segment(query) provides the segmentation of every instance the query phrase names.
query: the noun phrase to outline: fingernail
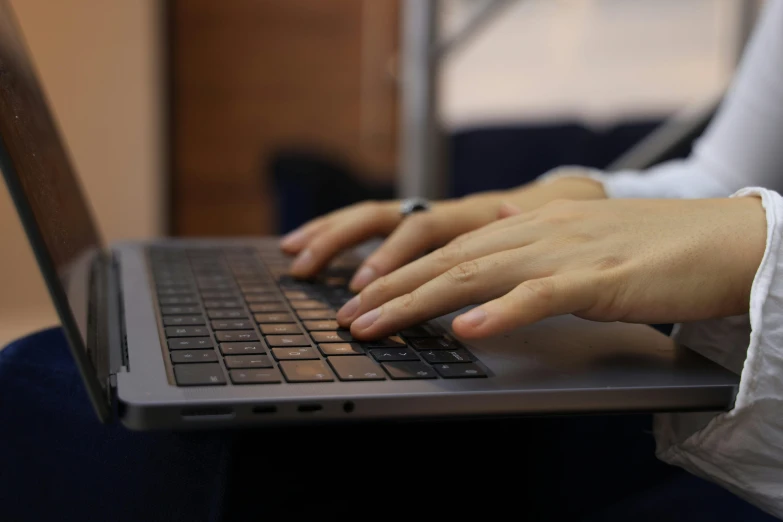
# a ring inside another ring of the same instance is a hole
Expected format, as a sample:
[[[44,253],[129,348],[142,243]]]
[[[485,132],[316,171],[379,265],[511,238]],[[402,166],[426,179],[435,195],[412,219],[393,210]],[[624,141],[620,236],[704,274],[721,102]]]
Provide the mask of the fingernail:
[[[360,295],[356,295],[350,300],[346,303],[343,306],[338,312],[337,316],[338,315],[340,319],[348,319],[354,315],[359,308],[361,301]]]
[[[460,316],[459,319],[462,322],[470,326],[475,327],[481,324],[486,319],[487,315],[485,311],[480,308],[474,308],[474,309]]]
[[[305,235],[303,231],[298,229],[289,233],[282,238],[280,243],[282,247],[286,248],[290,248],[294,247],[304,239]]]
[[[358,318],[357,320],[352,323],[352,327],[354,327],[358,330],[363,330],[369,328],[378,319],[381,314],[381,309],[380,307],[366,313]]]
[[[363,288],[373,281],[377,277],[375,269],[369,266],[364,266],[355,274],[351,281],[349,286],[358,290]]]
[[[310,249],[306,249],[300,253],[292,264],[291,269],[292,272],[305,272],[309,269],[313,259]]]

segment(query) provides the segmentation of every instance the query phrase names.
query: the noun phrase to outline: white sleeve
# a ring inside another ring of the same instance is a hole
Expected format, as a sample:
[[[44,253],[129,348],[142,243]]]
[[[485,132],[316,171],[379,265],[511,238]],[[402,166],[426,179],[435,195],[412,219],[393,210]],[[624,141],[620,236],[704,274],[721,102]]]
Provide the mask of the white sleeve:
[[[615,198],[689,198],[726,197],[745,186],[759,186],[783,192],[783,0],[767,1],[747,46],[740,65],[717,113],[705,132],[694,145],[691,155],[686,159],[667,162],[643,171],[622,171],[604,174],[593,170],[591,177],[602,181],[608,196]],[[544,176],[570,175],[568,171],[558,170]]]
[[[765,209],[767,221],[767,241],[765,253],[752,285],[749,315],[677,325],[674,335],[679,342],[741,375],[734,408],[723,414],[705,413],[661,414],[655,417],[655,430],[658,458],[719,484],[777,517],[783,518],[783,199],[778,193],[758,188],[748,188],[738,192],[735,196],[760,195]]]

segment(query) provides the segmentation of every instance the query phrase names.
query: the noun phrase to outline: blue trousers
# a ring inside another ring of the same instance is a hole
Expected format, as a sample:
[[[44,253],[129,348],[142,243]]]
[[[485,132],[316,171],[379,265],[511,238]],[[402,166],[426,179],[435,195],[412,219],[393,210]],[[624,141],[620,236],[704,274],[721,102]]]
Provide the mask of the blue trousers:
[[[50,328],[21,340],[0,351],[0,521],[179,521],[256,520],[274,513],[296,519],[337,515],[354,518],[397,514],[410,517],[430,512],[443,516],[512,513],[522,520],[602,522],[617,521],[726,521],[757,522],[776,520],[719,487],[655,460],[649,416],[643,415],[406,422],[203,432],[130,432],[118,424],[101,425],[94,416],[60,330]]]

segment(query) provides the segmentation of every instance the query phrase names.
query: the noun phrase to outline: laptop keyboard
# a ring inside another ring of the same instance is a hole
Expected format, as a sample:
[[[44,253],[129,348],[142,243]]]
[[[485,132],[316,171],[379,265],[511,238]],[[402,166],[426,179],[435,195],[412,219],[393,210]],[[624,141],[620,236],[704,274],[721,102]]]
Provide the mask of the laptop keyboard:
[[[313,281],[295,280],[286,275],[289,260],[276,249],[258,251],[251,248],[214,249],[210,248],[188,249],[154,247],[149,254],[165,343],[177,386],[235,385],[421,379],[479,378],[488,376],[471,352],[433,323],[426,323],[402,331],[395,335],[373,341],[357,341],[335,321],[336,311],[353,296],[346,286],[350,275],[346,270],[330,269]]]

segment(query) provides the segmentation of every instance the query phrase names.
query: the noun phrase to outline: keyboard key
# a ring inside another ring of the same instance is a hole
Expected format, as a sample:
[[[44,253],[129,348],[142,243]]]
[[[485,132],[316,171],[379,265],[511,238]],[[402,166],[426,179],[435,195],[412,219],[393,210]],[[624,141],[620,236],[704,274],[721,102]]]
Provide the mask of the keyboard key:
[[[407,349],[399,349],[382,348],[378,349],[372,349],[368,351],[377,362],[393,361],[416,361],[420,360],[417,354],[413,350]]]
[[[226,384],[226,380],[220,364],[216,363],[201,363],[197,364],[180,364],[174,366],[175,379],[179,386],[193,386],[216,385],[222,385]]]
[[[340,327],[336,320],[324,320],[320,321],[304,321],[304,325],[307,330],[312,331],[323,331],[336,330],[340,328]]]
[[[214,350],[210,349],[211,350],[179,350],[171,353],[171,360],[173,364],[193,363],[216,362],[218,361],[218,356]]]
[[[168,315],[185,315],[200,314],[203,312],[199,306],[170,306],[168,307],[161,307],[161,314],[165,316]]]
[[[244,343],[240,342],[220,343],[220,350],[223,355],[234,355],[257,354],[265,354],[266,350],[264,344],[260,342],[248,342]]]
[[[306,310],[321,309],[328,308],[328,304],[322,301],[310,299],[311,300],[297,300],[291,301],[291,306],[296,310]]]
[[[236,299],[237,297],[236,293],[231,291],[205,291],[200,293],[203,299]]]
[[[303,320],[326,319],[336,319],[336,312],[332,309],[322,309],[320,310],[302,310],[297,312],[298,317]]]
[[[232,383],[237,385],[246,384],[268,384],[279,383],[283,380],[279,371],[273,367],[269,369],[255,370],[231,370],[229,373]]]
[[[210,322],[214,330],[242,330],[253,329],[254,323],[248,320],[219,320]]]
[[[441,329],[432,325],[426,324],[417,325],[401,331],[400,334],[407,339],[418,338],[439,337],[443,335],[443,333]]]
[[[415,350],[455,350],[461,348],[461,345],[457,342],[448,338],[443,337],[439,338],[413,339],[409,343]]]
[[[159,299],[160,305],[163,306],[172,306],[189,305],[193,305],[198,304],[198,300],[192,296],[180,296],[178,297],[163,297]]]
[[[204,307],[208,309],[225,309],[238,308],[242,307],[241,301],[234,299],[230,299],[226,300],[208,300],[204,301]]]
[[[321,352],[326,356],[333,355],[360,355],[365,353],[364,349],[357,343],[327,343],[323,344],[319,344],[318,346]]]
[[[248,294],[259,294],[264,293],[273,292],[277,289],[273,284],[240,284],[239,286],[243,293]]]
[[[385,375],[380,365],[376,364],[370,359],[366,357],[329,357],[328,361],[340,379],[344,381],[379,380],[385,380]]]
[[[199,337],[195,338],[186,338],[170,339],[168,342],[168,347],[172,350],[195,349],[213,348],[214,344],[211,337]]]
[[[311,344],[309,338],[304,335],[272,335],[265,338],[270,347],[271,346],[285,347],[292,346],[310,346]]]
[[[293,317],[287,313],[262,313],[253,315],[257,323],[290,323],[294,321]]]
[[[320,360],[314,361],[282,361],[279,365],[288,382],[326,382],[334,380],[331,372],[323,361]]]
[[[302,334],[302,330],[297,324],[291,323],[281,323],[279,324],[264,324],[260,325],[260,329],[264,335],[272,335],[295,334]]]
[[[158,288],[175,287],[188,285],[192,282],[188,279],[183,277],[155,277],[155,283]]]
[[[415,379],[433,379],[438,377],[433,368],[421,362],[407,361],[398,361],[396,362],[388,362],[381,364],[392,379],[400,380]]]
[[[469,362],[473,360],[472,356],[466,351],[462,349],[448,351],[446,350],[436,350],[419,352],[420,354],[428,363],[458,363]]]
[[[220,331],[216,332],[216,337],[219,342],[238,342],[255,341],[259,340],[258,334],[253,330],[238,330],[234,331]]]
[[[290,300],[306,300],[311,299],[310,295],[303,291],[299,290],[289,290],[284,292],[285,297]]]
[[[167,337],[192,337],[209,336],[210,334],[209,330],[205,327],[201,326],[189,326],[179,327],[173,326],[175,327],[166,327],[165,332]]]
[[[233,289],[233,285],[229,283],[225,282],[205,282],[203,283],[199,283],[198,287],[201,291],[210,290],[221,290],[225,291]]]
[[[249,305],[251,312],[260,313],[266,313],[287,312],[288,308],[284,304],[279,302],[275,303],[253,303]]]
[[[371,348],[404,348],[407,344],[398,336],[391,336],[393,337],[388,337],[370,341],[365,341],[362,343],[364,347]]]
[[[444,378],[468,378],[487,377],[486,373],[478,366],[473,363],[461,363],[457,364],[435,364],[434,367],[437,372]]]
[[[243,310],[210,310],[206,313],[210,319],[247,319],[247,313]]]
[[[227,274],[209,275],[200,275],[196,272],[197,277],[196,278],[199,286],[212,284],[213,283],[227,283],[231,282],[231,278]],[[213,274],[215,272],[208,272]]]
[[[176,286],[160,288],[158,289],[157,293],[159,297],[184,296],[192,296],[193,292],[193,288],[189,285],[184,286]]]
[[[277,302],[281,299],[278,294],[270,292],[265,293],[249,293],[245,295],[245,300],[249,303],[268,303]]]
[[[274,366],[267,355],[240,355],[238,356],[226,356],[224,360],[226,367],[231,369],[242,368],[270,368]]]
[[[310,347],[293,347],[289,348],[271,348],[272,353],[277,360],[315,359],[319,359],[318,354],[314,348]]]
[[[204,325],[205,323],[203,316],[197,315],[189,315],[187,316],[167,316],[163,318],[163,322],[165,326],[175,326],[198,325]]]
[[[327,332],[318,331],[312,332],[311,335],[315,342],[319,343],[342,342],[348,342],[353,341],[353,338],[349,331],[345,330],[340,330],[336,331],[325,331]]]

